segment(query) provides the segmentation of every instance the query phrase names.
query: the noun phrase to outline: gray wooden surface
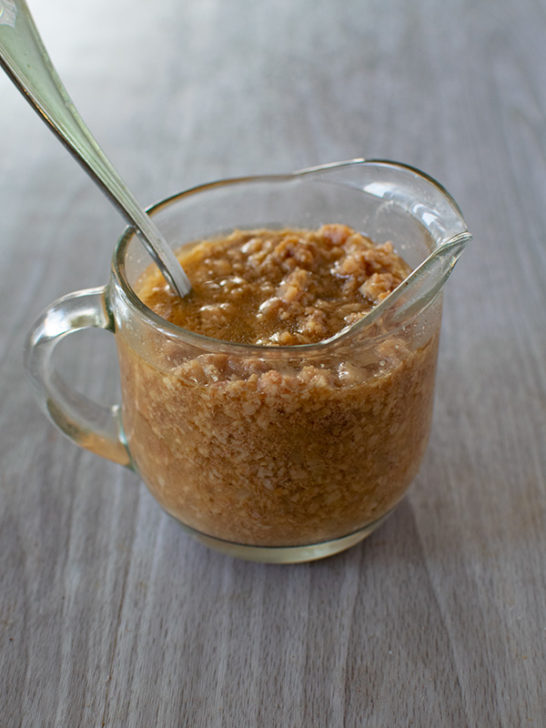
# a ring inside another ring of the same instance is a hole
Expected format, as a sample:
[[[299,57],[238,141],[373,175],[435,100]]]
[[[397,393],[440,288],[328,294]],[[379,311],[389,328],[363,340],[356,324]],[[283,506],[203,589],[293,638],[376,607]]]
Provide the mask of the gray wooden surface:
[[[88,123],[142,201],[148,203],[193,184],[228,175],[284,170],[361,155],[400,159],[424,169],[442,181],[460,203],[475,238],[448,285],[432,438],[420,475],[394,516],[362,546],[320,563],[279,567],[236,562],[196,544],[158,508],[134,475],[82,451],[58,434],[39,412],[21,366],[23,337],[41,308],[60,294],[106,281],[112,246],[124,223],[38,120],[5,77],[0,77],[0,232],[2,316],[0,320],[0,726],[192,726],[328,726],[503,726],[546,725],[545,442],[546,6],[538,0],[458,1],[284,0],[273,2],[163,0],[159,3],[103,0],[77,6],[65,0],[34,0],[32,9],[60,73]],[[109,335],[84,336],[64,353],[75,383],[106,402],[115,396],[115,362]]]

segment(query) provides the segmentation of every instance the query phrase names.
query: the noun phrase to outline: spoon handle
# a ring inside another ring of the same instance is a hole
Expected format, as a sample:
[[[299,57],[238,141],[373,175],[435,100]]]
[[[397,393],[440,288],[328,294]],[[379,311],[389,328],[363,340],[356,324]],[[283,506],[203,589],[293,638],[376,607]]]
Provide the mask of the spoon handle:
[[[19,90],[45,122],[135,229],[140,239],[172,288],[184,297],[191,289],[191,284],[171,248],[149,216],[145,213],[102,151],[97,142],[82,119],[62,83],[41,40],[25,0],[0,0],[0,64]]]

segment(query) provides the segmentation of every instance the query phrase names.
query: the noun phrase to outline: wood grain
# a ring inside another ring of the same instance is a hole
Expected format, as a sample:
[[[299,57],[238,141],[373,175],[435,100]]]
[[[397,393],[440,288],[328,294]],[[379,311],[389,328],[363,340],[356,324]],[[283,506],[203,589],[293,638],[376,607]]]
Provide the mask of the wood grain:
[[[32,7],[59,71],[86,120],[142,201],[149,203],[185,187],[222,176],[289,169],[361,155],[401,159],[438,177],[459,201],[475,239],[448,285],[432,439],[423,466],[410,494],[387,523],[362,546],[320,563],[279,567],[238,562],[209,551],[193,541],[159,509],[135,476],[74,447],[41,417],[21,366],[24,337],[41,308],[62,293],[106,282],[112,246],[124,223],[36,118],[5,77],[1,77],[0,236],[2,301],[0,427],[0,726],[246,727],[543,726],[545,722],[546,374],[545,282],[546,14],[543,2],[531,0],[404,2],[280,0],[274,3],[164,1],[158,4],[100,0],[77,11],[65,0]],[[115,361],[109,337],[98,332],[65,353],[74,383],[105,402],[115,396]]]

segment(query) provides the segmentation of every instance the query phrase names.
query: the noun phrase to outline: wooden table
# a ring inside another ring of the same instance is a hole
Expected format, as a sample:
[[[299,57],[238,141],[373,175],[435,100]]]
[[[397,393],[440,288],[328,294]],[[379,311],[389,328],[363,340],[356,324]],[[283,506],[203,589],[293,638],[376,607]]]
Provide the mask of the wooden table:
[[[362,545],[329,560],[298,566],[267,566],[232,560],[195,543],[161,511],[135,475],[73,446],[41,416],[22,368],[23,339],[41,308],[61,293],[106,282],[112,245],[124,226],[122,220],[37,119],[5,77],[1,77],[0,229],[2,316],[0,523],[0,726],[246,727],[545,726],[545,675],[545,404],[546,56],[544,3],[528,0],[485,2],[279,0],[274,3],[99,0],[91,5],[33,1],[35,17],[59,71],[89,125],[141,200],[147,204],[185,187],[219,177],[296,168],[360,155],[398,159],[422,168],[443,182],[460,203],[475,239],[447,287],[433,432],[421,471],[408,496],[387,523]],[[116,365],[110,337],[96,331],[62,354],[75,384],[105,401],[115,398]]]

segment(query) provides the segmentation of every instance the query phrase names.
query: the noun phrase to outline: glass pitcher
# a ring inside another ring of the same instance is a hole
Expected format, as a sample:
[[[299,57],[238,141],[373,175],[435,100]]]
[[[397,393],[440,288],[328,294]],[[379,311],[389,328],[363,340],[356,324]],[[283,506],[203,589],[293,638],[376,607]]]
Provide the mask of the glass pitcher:
[[[151,263],[132,229],[127,229],[115,247],[109,283],[104,287],[70,293],[49,306],[36,322],[27,342],[26,362],[40,402],[54,423],[79,445],[138,472],[159,504],[201,542],[233,556],[266,562],[287,563],[318,559],[344,550],[364,539],[393,511],[418,471],[429,436],[444,283],[471,237],[457,205],[444,188],[422,171],[386,160],[351,160],[292,173],[229,179],[196,187],[164,200],[149,211],[167,239],[177,248],[239,228],[315,228],[325,223],[344,223],[379,243],[390,241],[413,270],[400,286],[359,321],[318,344],[279,347],[230,343],[200,335],[169,323],[147,308],[135,294],[135,283]],[[58,342],[68,334],[90,327],[103,328],[115,334],[122,392],[121,404],[106,409],[72,390],[56,371],[52,356]]]

